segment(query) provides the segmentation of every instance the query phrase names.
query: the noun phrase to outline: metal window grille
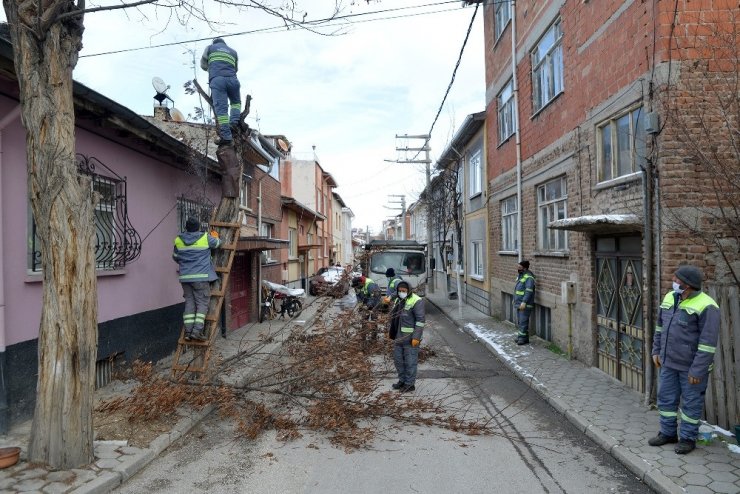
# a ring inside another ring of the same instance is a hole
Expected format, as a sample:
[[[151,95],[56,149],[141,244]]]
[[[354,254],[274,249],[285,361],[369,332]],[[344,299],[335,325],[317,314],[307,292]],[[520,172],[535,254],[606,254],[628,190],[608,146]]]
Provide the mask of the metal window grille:
[[[189,217],[196,218],[201,224],[201,230],[208,229],[210,220],[215,206],[208,198],[196,198],[192,199],[182,196],[177,199],[178,223],[178,232],[185,231],[185,223]]]
[[[79,173],[88,176],[91,180],[91,193],[99,195],[94,211],[96,240],[94,249],[97,269],[104,270],[122,269],[127,264],[138,258],[141,253],[142,242],[139,233],[133,228],[127,214],[127,179],[120,176],[96,158],[77,154],[76,160]],[[36,230],[36,223],[32,218],[31,223],[30,255],[29,266],[32,271],[39,271],[41,267],[41,248]],[[97,172],[103,171],[105,175]]]

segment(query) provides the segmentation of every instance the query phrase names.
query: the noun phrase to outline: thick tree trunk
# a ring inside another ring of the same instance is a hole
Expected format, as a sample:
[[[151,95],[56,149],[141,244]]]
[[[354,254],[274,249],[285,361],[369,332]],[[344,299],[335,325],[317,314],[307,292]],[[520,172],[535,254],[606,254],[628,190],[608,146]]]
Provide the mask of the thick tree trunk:
[[[92,417],[97,336],[97,300],[95,262],[93,251],[94,211],[89,180],[78,174],[75,159],[75,129],[72,74],[81,45],[82,18],[68,18],[61,22],[45,22],[44,16],[52,17],[75,8],[73,2],[22,2],[3,0],[11,30],[16,71],[19,81],[23,123],[27,133],[26,143],[29,191],[42,253],[43,287],[43,303],[39,335],[39,363],[36,404],[28,460],[64,470],[93,462],[93,430]],[[32,10],[43,5],[43,12]]]

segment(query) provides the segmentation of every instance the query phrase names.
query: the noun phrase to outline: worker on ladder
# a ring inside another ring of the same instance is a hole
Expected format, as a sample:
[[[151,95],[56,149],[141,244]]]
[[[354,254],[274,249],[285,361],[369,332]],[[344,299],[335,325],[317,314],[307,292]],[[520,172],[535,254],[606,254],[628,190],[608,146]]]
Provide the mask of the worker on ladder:
[[[195,218],[189,217],[186,222],[186,231],[179,234],[174,241],[173,259],[179,264],[179,280],[182,286],[185,300],[185,307],[183,317],[185,340],[193,340],[204,341],[208,338],[203,332],[210,299],[210,282],[218,279],[211,260],[211,250],[220,247],[221,243],[216,232],[206,233],[201,230],[199,221]]]

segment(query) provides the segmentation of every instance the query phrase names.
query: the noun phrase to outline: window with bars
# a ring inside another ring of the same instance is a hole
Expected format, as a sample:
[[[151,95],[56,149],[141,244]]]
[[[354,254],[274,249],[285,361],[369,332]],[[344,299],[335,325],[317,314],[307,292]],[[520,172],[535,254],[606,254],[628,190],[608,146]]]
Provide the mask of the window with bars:
[[[516,117],[513,94],[513,80],[510,80],[504,87],[497,97],[498,115],[498,133],[499,143],[506,141],[515,131]]]
[[[548,29],[531,53],[532,73],[533,106],[534,112],[539,111],[563,91],[563,71],[562,32],[559,18]]]
[[[122,269],[129,263],[135,260],[141,253],[141,239],[138,233],[132,226],[127,214],[127,181],[96,158],[78,154],[76,158],[78,173],[90,177],[91,193],[97,195],[97,202],[94,213],[95,229],[95,243],[94,250],[96,269],[101,271]],[[38,238],[36,224],[29,207],[29,242],[28,269],[32,272],[41,272],[41,246]]]
[[[518,211],[517,196],[513,196],[501,201],[502,230],[501,251],[518,252]]]
[[[538,246],[541,251],[563,251],[567,250],[567,233],[563,230],[557,230],[548,228],[548,224],[553,221],[567,218],[567,186],[566,177],[561,177],[548,182],[538,187]]]
[[[182,196],[177,199],[177,224],[178,232],[185,231],[185,225],[188,218],[191,217],[197,219],[200,223],[200,230],[207,231],[214,206],[207,198],[188,198]]]
[[[644,124],[645,119],[641,106],[618,114],[597,126],[598,143],[598,173],[599,183],[639,172],[646,161],[646,134]]]

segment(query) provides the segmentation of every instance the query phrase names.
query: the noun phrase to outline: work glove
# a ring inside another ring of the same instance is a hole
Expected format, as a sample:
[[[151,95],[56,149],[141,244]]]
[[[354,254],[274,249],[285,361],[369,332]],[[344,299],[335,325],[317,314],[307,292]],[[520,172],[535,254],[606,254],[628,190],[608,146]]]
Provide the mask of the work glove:
[[[412,339],[411,342],[411,346],[414,347],[418,347],[420,343],[420,340],[416,339]]]
[[[219,238],[220,237],[218,232],[215,230],[211,230],[210,235],[215,238]]]
[[[524,311],[526,309],[526,305],[525,303],[521,303],[519,307],[520,312],[521,311]]]
[[[661,364],[659,355],[653,355],[652,358],[654,363],[657,368],[661,367]]]

